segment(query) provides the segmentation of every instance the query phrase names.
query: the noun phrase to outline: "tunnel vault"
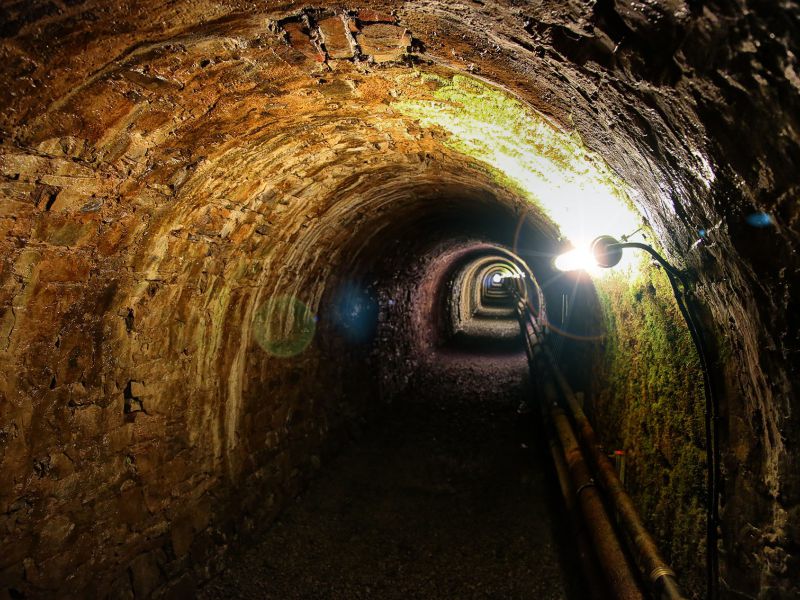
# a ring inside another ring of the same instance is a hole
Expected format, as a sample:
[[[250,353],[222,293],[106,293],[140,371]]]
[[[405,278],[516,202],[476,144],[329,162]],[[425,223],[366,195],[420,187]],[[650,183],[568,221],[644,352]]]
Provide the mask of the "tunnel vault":
[[[327,300],[342,281],[383,282],[375,301],[388,302],[387,290],[414,292],[396,272],[444,274],[453,257],[483,243],[519,250],[519,227],[531,253],[523,258],[540,273],[559,245],[558,227],[496,168],[451,143],[452,133],[403,108],[402,102],[435,101],[437,82],[457,75],[497,87],[584,141],[631,188],[633,204],[670,257],[693,272],[714,357],[714,380],[722,395],[723,488],[721,589],[732,597],[788,597],[797,590],[800,490],[796,469],[800,432],[789,420],[797,405],[797,187],[794,164],[798,148],[797,7],[776,2],[733,2],[469,3],[417,2],[347,6],[228,2],[144,2],[125,7],[87,2],[10,2],[1,7],[0,304],[0,577],[5,593],[72,597],[183,594],[216,567],[231,543],[262,528],[344,438],[345,425],[417,369],[414,357],[360,387],[344,376],[370,363],[364,347],[345,343],[325,314]],[[258,339],[292,318],[317,333],[301,352],[279,357]],[[402,318],[420,330],[435,326],[411,305]],[[747,225],[752,214],[768,214],[768,227]],[[398,349],[417,349],[419,340],[400,338]]]

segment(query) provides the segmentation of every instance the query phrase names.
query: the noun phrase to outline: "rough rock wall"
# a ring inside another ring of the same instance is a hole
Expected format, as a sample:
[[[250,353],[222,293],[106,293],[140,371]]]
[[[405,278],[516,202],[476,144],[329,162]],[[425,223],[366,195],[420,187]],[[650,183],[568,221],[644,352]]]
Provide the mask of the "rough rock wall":
[[[791,290],[798,271],[798,230],[794,168],[798,151],[797,7],[793,3],[747,2],[615,2],[509,5],[508,12],[487,6],[462,13],[436,5],[437,20],[427,21],[408,9],[410,26],[415,33],[436,31],[438,35],[427,47],[430,52],[450,49],[455,61],[489,79],[501,81],[547,113],[572,126],[642,195],[636,200],[672,259],[696,270],[699,295],[707,310],[705,324],[716,341],[716,378],[721,390],[724,476],[721,550],[723,593],[756,597],[790,597],[797,593],[798,540],[797,439],[800,432],[788,419],[797,409],[798,330],[796,296]],[[492,23],[489,32],[467,31],[459,44],[441,33],[457,26],[462,18],[467,24]],[[772,216],[768,227],[753,227],[761,211]]]
[[[99,24],[94,54],[81,37],[44,61],[58,73],[57,59],[74,60],[49,96],[26,95],[19,106],[4,113],[3,177],[2,450],[2,581],[9,593],[145,597],[154,591],[181,596],[194,582],[185,572],[194,564],[199,579],[236,536],[261,525],[294,493],[317,463],[328,434],[370,393],[367,381],[357,396],[345,387],[351,375],[341,353],[315,344],[298,357],[279,359],[258,346],[257,314],[277,296],[296,297],[317,313],[331,275],[352,269],[351,254],[375,242],[386,223],[416,214],[454,187],[461,197],[493,185],[484,171],[466,165],[387,108],[396,76],[409,70],[394,66],[375,79],[347,62],[338,78],[323,79],[317,61],[292,47],[264,15],[236,17],[166,35],[166,40],[130,47],[131,39],[103,38]],[[14,65],[25,63],[16,40],[3,46]],[[5,100],[14,105],[17,91],[11,90]],[[31,53],[48,51],[33,41]],[[122,56],[103,66],[110,54]]]
[[[797,408],[798,325],[795,286],[798,239],[795,166],[798,156],[797,6],[788,1],[710,2],[601,0],[597,2],[369,3],[373,12],[332,21],[339,8],[300,14],[299,5],[237,2],[5,2],[2,29],[0,257],[0,438],[3,581],[27,590],[106,591],[110,582],[94,583],[94,573],[132,566],[134,592],[141,596],[180,570],[181,556],[192,554],[201,562],[224,537],[207,528],[216,510],[210,492],[245,487],[292,490],[293,468],[308,462],[327,422],[320,411],[289,409],[313,401],[319,353],[284,362],[257,353],[250,330],[256,310],[276,292],[295,295],[316,310],[327,276],[348,261],[339,251],[348,239],[364,245],[382,229],[367,218],[401,219],[435,196],[437,186],[494,187],[486,172],[441,145],[441,136],[420,129],[390,108],[392,99],[409,91],[405,54],[494,80],[580,135],[640,193],[635,200],[674,259],[696,269],[707,327],[718,341],[719,382],[724,388],[724,446],[723,579],[733,593],[766,597],[796,593],[800,537],[800,482],[796,471],[800,432],[788,419]],[[769,227],[753,228],[746,217],[761,210],[773,216]]]

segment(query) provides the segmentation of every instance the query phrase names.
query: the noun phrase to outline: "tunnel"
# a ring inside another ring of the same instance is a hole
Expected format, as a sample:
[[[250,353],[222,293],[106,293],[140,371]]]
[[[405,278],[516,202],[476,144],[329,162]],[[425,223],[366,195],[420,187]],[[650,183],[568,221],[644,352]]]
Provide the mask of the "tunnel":
[[[428,0],[310,3],[232,0],[2,0],[0,12],[0,598],[646,598],[771,599],[800,597],[799,287],[800,7],[790,0]]]

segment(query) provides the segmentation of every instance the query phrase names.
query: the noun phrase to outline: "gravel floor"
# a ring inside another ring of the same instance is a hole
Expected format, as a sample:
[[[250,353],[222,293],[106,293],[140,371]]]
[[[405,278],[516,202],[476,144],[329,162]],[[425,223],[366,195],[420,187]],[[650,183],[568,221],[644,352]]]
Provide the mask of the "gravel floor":
[[[512,401],[466,402],[441,400],[396,403],[355,443],[324,468],[306,492],[284,512],[259,545],[234,556],[227,571],[201,588],[200,598],[316,599],[487,598],[546,600],[583,597],[575,582],[577,569],[560,544],[567,529],[559,513],[554,483],[543,449],[535,442],[522,438],[520,421]]]

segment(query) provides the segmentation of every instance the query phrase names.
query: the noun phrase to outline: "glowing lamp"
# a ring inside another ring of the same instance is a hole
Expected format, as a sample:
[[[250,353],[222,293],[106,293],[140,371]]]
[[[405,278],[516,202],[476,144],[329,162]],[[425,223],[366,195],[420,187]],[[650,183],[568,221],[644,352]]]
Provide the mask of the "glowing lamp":
[[[596,267],[610,268],[617,265],[621,260],[624,246],[615,237],[604,235],[593,240],[589,247],[577,247],[556,257],[553,265],[561,271],[589,270]]]
[[[578,247],[556,257],[554,265],[558,270],[563,271],[588,270],[597,264],[588,248]]]

